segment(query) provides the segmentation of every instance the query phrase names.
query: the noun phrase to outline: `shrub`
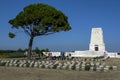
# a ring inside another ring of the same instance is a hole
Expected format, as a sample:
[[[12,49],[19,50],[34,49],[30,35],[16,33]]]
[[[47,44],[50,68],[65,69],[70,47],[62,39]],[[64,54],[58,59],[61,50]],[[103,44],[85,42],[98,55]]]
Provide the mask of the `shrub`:
[[[30,63],[26,63],[26,67],[29,67]]]
[[[56,69],[58,65],[59,64],[55,64],[54,66],[53,64],[53,69]]]
[[[111,66],[110,65],[109,70],[113,70],[113,67]]]
[[[2,62],[0,65],[3,66],[5,66],[6,62]]]
[[[75,70],[75,65],[73,65],[72,68],[72,70]]]
[[[85,68],[86,71],[89,71],[91,66],[92,65],[86,65]]]
[[[44,66],[43,64],[41,68],[45,68],[45,64]]]

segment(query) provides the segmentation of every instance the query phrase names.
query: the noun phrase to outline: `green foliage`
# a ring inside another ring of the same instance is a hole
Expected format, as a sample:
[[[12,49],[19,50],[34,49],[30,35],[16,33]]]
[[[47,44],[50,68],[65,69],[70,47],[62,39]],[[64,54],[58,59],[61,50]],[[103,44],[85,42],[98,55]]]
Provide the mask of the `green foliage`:
[[[22,28],[25,32],[26,33],[30,36],[30,38],[28,50],[29,52],[28,57],[30,60],[31,56],[32,46],[34,37],[39,36],[47,35],[62,31],[67,31],[71,29],[71,28],[68,22],[68,17],[64,15],[61,11],[58,10],[53,7],[46,4],[32,4],[30,5],[29,5],[25,7],[24,7],[23,11],[22,11],[14,18],[10,20],[9,21],[9,22],[12,26],[12,28],[16,28],[17,29]],[[12,33],[9,33],[9,37],[13,38],[16,36]]]
[[[40,51],[38,47],[36,47],[35,50],[35,51],[38,55]]]
[[[0,54],[0,58],[9,58],[9,56],[7,55]]]
[[[95,60],[102,59],[105,57],[103,56],[100,56],[92,58]]]
[[[91,66],[90,64],[86,64],[85,69],[87,71],[89,71]]]
[[[6,62],[2,62],[1,64],[0,62],[0,66],[5,66]]]
[[[12,53],[17,51],[14,50],[0,50],[0,54],[7,53]]]
[[[9,31],[9,36],[10,38],[14,38],[15,36],[15,34],[10,32]]]
[[[25,57],[24,52],[19,52],[16,50],[0,50],[0,58],[18,58]]]
[[[20,47],[17,51],[18,52],[24,52],[24,49],[23,51]]]
[[[72,66],[72,70],[75,70],[75,66],[76,65]]]
[[[113,67],[111,66],[108,68],[111,70],[113,70]]]
[[[46,4],[32,4],[27,6],[13,19],[9,20],[9,22],[12,26],[13,27],[17,28],[18,29],[20,27],[24,29],[26,31],[30,34],[29,32],[32,30],[32,36],[33,35],[35,36],[44,35],[50,32],[54,32],[65,31],[72,29],[71,28],[69,25],[68,21],[68,17],[64,15],[61,11],[57,10],[53,7]]]
[[[45,64],[44,66],[43,64],[41,68],[45,68]]]
[[[26,65],[26,67],[29,67],[30,63],[27,62]]]
[[[58,65],[59,64],[55,64],[53,67],[53,69],[56,69]]]

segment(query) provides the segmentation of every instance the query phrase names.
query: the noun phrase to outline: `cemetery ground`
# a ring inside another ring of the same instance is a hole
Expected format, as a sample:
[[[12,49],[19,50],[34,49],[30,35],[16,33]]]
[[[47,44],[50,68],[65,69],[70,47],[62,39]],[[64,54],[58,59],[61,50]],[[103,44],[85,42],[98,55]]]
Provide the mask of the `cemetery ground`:
[[[56,69],[49,69],[45,68],[31,67],[12,67],[0,66],[0,80],[120,80],[120,59],[108,59],[107,61],[106,59],[106,64],[109,65],[113,65],[117,66],[117,70],[112,70],[104,72],[105,71],[92,71],[76,70],[72,70]]]

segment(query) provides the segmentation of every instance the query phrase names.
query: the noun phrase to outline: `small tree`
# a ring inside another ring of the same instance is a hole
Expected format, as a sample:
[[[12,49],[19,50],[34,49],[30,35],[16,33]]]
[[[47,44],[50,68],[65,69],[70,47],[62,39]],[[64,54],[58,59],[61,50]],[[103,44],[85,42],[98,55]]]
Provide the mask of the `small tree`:
[[[35,50],[35,51],[38,55],[40,51],[38,47],[36,47]]]
[[[67,31],[71,29],[70,25],[69,25],[67,16],[64,15],[61,11],[57,10],[53,7],[46,4],[33,4],[26,6],[16,17],[10,20],[9,21],[9,22],[12,26],[12,28],[16,28],[17,29],[21,28],[25,31],[24,32],[28,34],[30,38],[28,48],[28,58],[31,59],[31,53],[33,41],[35,37],[40,36],[47,35],[62,31]],[[9,37],[14,38],[15,36],[15,34],[10,32],[9,35]]]
[[[20,47],[17,51],[18,52],[24,52],[24,49],[23,51]]]

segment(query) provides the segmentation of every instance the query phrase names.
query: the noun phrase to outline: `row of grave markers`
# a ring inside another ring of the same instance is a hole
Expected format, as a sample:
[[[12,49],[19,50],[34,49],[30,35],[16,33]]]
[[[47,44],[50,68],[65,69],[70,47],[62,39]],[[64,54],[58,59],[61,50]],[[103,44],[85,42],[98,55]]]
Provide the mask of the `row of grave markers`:
[[[38,61],[30,60],[16,60],[10,59],[12,60],[0,60],[0,66],[11,67],[26,67],[35,68],[39,68],[54,69],[58,69],[69,70],[73,70],[82,71],[80,70],[85,71],[83,70],[90,71],[102,71],[107,72],[113,70],[117,70],[117,66],[112,65],[114,66],[105,65],[107,64],[104,62],[103,63],[99,62],[95,62],[81,61],[72,61],[74,60],[70,61],[42,61],[36,60]]]

